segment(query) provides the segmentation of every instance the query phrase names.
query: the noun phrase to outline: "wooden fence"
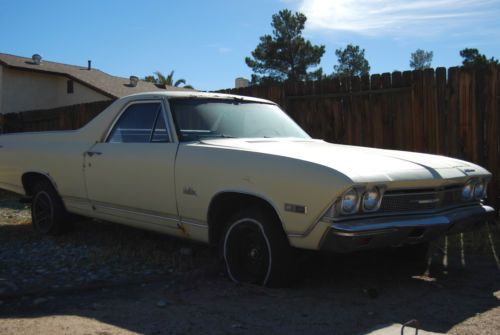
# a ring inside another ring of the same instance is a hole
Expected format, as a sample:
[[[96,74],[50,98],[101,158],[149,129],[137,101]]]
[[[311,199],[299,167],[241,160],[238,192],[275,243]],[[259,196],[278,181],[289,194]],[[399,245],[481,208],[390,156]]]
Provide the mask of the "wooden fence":
[[[299,125],[303,127],[312,137],[325,139],[330,142],[373,147],[424,152],[449,156],[474,162],[485,167],[494,174],[488,190],[489,202],[499,209],[500,142],[499,138],[500,122],[500,67],[491,66],[486,68],[468,69],[454,67],[449,69],[441,68],[434,70],[397,72],[378,75],[300,83],[289,83],[273,86],[258,86],[220,91],[228,93],[265,98],[279,103]]]
[[[53,109],[28,111],[19,113],[11,113],[3,115],[0,125],[3,125],[3,130],[5,133],[16,132],[37,131],[56,130],[67,130],[80,128],[87,123],[114,101],[108,100],[62,107]]]

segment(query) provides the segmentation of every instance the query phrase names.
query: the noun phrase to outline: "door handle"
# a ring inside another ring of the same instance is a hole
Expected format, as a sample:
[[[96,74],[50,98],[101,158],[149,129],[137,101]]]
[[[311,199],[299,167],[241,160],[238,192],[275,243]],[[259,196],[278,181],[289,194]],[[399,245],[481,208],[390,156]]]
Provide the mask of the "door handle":
[[[94,151],[87,151],[86,154],[90,157],[92,157],[94,155],[102,155],[102,152]]]

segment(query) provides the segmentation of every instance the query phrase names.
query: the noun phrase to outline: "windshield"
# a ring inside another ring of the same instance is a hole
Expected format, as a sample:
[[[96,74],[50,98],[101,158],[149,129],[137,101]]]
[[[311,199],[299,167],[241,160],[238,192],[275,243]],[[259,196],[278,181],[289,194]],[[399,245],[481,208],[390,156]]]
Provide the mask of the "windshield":
[[[169,99],[171,109],[179,132],[180,141],[187,141],[200,140],[206,138],[280,138],[286,137],[303,138],[310,138],[294,121],[277,106],[271,104],[234,100],[187,98],[189,99]]]

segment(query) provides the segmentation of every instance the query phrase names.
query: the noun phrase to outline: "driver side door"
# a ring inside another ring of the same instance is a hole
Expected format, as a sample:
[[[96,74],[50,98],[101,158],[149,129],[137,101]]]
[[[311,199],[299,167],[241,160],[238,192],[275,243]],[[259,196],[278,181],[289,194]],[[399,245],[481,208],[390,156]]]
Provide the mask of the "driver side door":
[[[172,233],[179,233],[179,219],[177,211],[174,177],[174,168],[178,144],[174,139],[172,135],[173,128],[170,123],[163,100],[145,100],[132,102],[125,106],[103,143],[97,143],[86,152],[84,165],[85,177],[88,198],[91,203],[95,216],[108,220],[132,225],[144,228]]]

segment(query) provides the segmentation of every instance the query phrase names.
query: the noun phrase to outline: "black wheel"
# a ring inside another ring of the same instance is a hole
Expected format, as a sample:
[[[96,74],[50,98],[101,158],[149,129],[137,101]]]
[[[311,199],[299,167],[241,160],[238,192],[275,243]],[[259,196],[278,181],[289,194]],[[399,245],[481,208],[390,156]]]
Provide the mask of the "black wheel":
[[[40,181],[33,187],[33,197],[31,209],[32,219],[32,224],[37,232],[44,235],[57,235],[66,231],[69,226],[68,220],[69,216],[65,209],[61,199],[49,181]]]
[[[234,216],[227,224],[222,241],[221,249],[224,260],[226,271],[230,279],[239,283],[248,283],[274,287],[288,285],[294,280],[293,251],[279,221],[270,213],[256,208],[243,211]]]

